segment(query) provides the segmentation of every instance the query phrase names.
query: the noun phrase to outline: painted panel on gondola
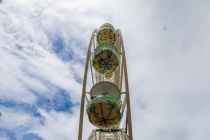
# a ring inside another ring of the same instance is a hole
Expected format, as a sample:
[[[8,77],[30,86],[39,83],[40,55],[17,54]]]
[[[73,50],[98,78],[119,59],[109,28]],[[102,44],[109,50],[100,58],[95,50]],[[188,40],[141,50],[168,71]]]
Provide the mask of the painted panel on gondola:
[[[97,35],[97,43],[100,45],[105,44],[109,44],[114,45],[116,40],[115,34],[115,30],[113,26],[111,24],[105,23],[107,24],[104,24],[101,26]]]
[[[106,44],[98,46],[95,50],[93,61],[93,66],[97,72],[104,74],[106,78],[108,78],[112,76],[112,72],[114,72],[117,68],[119,64],[119,55],[117,50],[118,49],[113,46],[108,44]]]
[[[90,102],[87,107],[87,112],[90,122],[94,125],[100,128],[108,128],[112,126],[117,125],[120,121],[121,117],[120,113],[121,105],[118,100],[114,99],[116,98],[108,97],[105,96],[101,98],[98,98]]]

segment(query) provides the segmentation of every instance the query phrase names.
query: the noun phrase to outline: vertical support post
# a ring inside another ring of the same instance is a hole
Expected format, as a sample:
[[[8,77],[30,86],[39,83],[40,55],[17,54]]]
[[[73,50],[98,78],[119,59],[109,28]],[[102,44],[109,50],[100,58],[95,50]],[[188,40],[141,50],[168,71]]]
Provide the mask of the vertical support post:
[[[131,113],[130,101],[129,90],[128,75],[127,71],[125,53],[124,45],[122,37],[120,30],[117,30],[120,36],[122,48],[122,53],[124,70],[125,77],[123,78],[125,78],[125,82],[126,96],[127,106],[127,110],[128,124],[129,140],[133,140],[132,132],[132,128]]]
[[[88,63],[90,58],[91,52],[91,48],[94,37],[96,30],[94,30],[91,37],[89,45],[87,54],[86,61],[84,76],[83,82],[82,95],[81,99],[80,112],[79,129],[78,136],[78,140],[82,140],[82,136],[83,124],[84,108],[85,102],[86,87],[87,79],[88,67],[89,63]]]
[[[115,72],[114,73],[114,82],[118,87],[121,91],[120,85],[121,87],[121,81],[120,83],[121,78],[120,80],[121,70],[121,63],[122,65],[121,59],[122,55],[121,54],[121,50],[120,39],[118,35],[117,34],[116,41],[116,47],[118,51],[119,55],[120,53],[119,58],[119,65]]]

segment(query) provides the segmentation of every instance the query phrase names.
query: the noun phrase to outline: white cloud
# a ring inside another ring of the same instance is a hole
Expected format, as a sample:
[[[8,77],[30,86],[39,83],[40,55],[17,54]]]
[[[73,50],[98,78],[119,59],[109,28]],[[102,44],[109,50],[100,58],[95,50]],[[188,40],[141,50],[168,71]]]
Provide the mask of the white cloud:
[[[0,126],[1,128],[10,129],[14,129],[22,125],[25,125],[27,127],[31,125],[32,124],[39,124],[39,119],[37,119],[28,114],[27,114],[23,111],[12,110],[4,108],[1,108],[1,111],[2,115],[0,119],[1,123]]]
[[[76,117],[75,114],[70,115],[70,114],[61,113],[53,112],[46,112],[42,110],[40,110],[42,116],[46,119],[45,124],[44,126],[40,127],[39,127],[34,131],[37,133],[43,138],[45,139],[54,140],[63,139],[61,140],[75,139],[76,135],[76,133],[71,133],[69,132],[74,132],[78,125],[77,126],[77,121],[74,121],[77,119],[77,115]]]

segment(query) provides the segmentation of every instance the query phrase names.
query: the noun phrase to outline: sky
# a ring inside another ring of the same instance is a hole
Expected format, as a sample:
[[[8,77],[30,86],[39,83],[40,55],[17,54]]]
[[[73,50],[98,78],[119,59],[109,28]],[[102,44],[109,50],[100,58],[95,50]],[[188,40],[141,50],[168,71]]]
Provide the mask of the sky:
[[[117,29],[122,31],[125,46],[129,80],[134,140],[208,140],[210,136],[210,69],[210,27],[210,11],[209,7],[210,1],[206,0],[108,0],[104,1],[94,0],[62,0],[58,1],[48,0],[3,0],[0,4],[0,114],[0,140],[76,140],[78,131],[80,102],[85,61],[88,44],[92,31],[107,22],[112,24]],[[92,127],[85,114],[84,125],[84,140],[90,134]]]

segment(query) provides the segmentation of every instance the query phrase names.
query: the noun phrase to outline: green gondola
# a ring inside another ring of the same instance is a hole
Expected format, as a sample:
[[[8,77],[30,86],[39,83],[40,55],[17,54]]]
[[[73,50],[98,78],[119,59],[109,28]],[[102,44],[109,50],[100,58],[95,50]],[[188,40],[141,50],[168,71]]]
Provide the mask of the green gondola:
[[[104,74],[106,78],[108,78],[112,76],[112,74],[117,68],[119,64],[119,56],[117,48],[109,44],[104,44],[97,47],[94,52],[93,65],[93,66],[97,72]]]

